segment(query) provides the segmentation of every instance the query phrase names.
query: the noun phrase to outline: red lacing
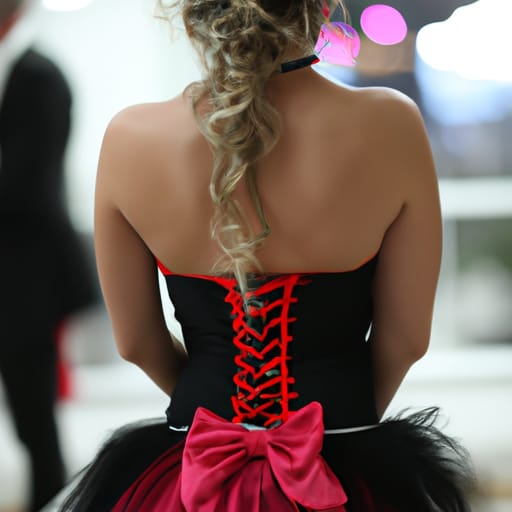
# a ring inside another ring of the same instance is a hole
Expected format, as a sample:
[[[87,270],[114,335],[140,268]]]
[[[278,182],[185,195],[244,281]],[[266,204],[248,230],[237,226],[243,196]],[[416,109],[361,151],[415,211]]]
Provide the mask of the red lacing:
[[[247,293],[246,298],[247,313],[244,309],[243,300],[234,280],[224,300],[232,305],[233,327],[235,334],[233,341],[240,352],[234,359],[238,370],[232,379],[237,387],[237,394],[232,397],[232,404],[235,415],[232,421],[237,423],[246,422],[251,423],[256,416],[263,421],[263,426],[273,426],[281,423],[288,418],[290,400],[299,396],[296,392],[289,390],[296,380],[289,375],[288,362],[291,358],[288,353],[288,345],[293,339],[289,332],[289,324],[297,319],[289,316],[290,305],[298,301],[292,295],[295,285],[302,284],[300,275],[292,274],[277,277],[263,284],[256,289]],[[282,288],[280,297],[270,302],[261,299],[275,290]],[[266,322],[268,313],[276,308],[281,308],[280,314]],[[253,320],[259,318],[261,329],[256,329],[252,326]]]
[[[240,352],[234,357],[237,370],[233,378],[237,391],[231,399],[235,415],[231,421],[238,423],[257,423],[267,427],[278,425],[287,420],[289,412],[289,401],[298,397],[298,393],[289,389],[296,381],[289,374],[288,363],[292,357],[288,354],[288,344],[294,340],[289,333],[289,324],[295,321],[296,317],[290,317],[290,306],[299,300],[292,296],[295,285],[309,283],[303,274],[285,274],[267,279],[245,295],[245,307],[236,279],[227,277],[192,274],[177,274],[213,281],[228,290],[224,300],[232,306],[231,316],[234,335],[233,342]],[[174,275],[157,259],[158,266],[164,275]],[[270,295],[275,298],[271,301],[266,298]]]

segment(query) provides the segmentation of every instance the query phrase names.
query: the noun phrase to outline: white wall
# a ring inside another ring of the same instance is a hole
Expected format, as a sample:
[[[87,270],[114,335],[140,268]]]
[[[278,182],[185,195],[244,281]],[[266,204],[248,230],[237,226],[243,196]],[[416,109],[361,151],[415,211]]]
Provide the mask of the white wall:
[[[131,104],[166,100],[180,93],[189,82],[201,77],[196,57],[182,29],[176,30],[171,40],[168,24],[153,17],[154,0],[95,0],[85,8],[75,11],[59,12],[47,10],[40,4],[36,5],[30,15],[36,26],[36,40],[38,48],[47,52],[60,64],[72,87],[74,96],[74,128],[68,151],[68,190],[69,204],[73,220],[78,229],[89,232],[92,228],[93,202],[95,173],[102,137],[108,122],[115,113]]]

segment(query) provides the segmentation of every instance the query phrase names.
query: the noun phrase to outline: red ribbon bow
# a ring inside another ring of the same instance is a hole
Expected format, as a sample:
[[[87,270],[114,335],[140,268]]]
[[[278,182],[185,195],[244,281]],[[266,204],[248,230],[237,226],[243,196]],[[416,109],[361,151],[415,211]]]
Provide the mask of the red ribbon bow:
[[[277,428],[265,430],[248,430],[243,426],[227,421],[204,408],[198,408],[185,443],[182,462],[181,499],[186,510],[196,512],[254,512],[264,510],[297,511],[297,503],[310,510],[321,511],[344,512],[347,497],[340,483],[320,454],[324,433],[321,404],[313,402],[298,411],[290,414],[289,419]]]

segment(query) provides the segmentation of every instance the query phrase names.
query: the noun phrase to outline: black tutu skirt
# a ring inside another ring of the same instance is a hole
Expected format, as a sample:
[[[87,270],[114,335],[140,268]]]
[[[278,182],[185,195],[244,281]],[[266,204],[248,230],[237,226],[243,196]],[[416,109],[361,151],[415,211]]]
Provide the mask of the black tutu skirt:
[[[322,510],[342,510],[349,512],[470,512],[469,498],[474,484],[473,470],[468,454],[457,442],[440,431],[435,425],[439,412],[437,408],[430,408],[417,413],[405,414],[385,420],[373,429],[341,434],[324,435],[320,455],[340,482],[347,499],[343,507]],[[177,508],[162,497],[156,498],[151,494],[156,485],[176,487],[180,481],[180,468],[184,442],[190,433],[170,430],[165,421],[153,420],[128,425],[115,432],[99,452],[96,458],[79,476],[79,482],[62,506],[61,511],[88,512],[150,510],[166,512],[179,509],[196,512],[181,505]],[[288,510],[319,510],[293,502]],[[232,506],[218,506],[211,511],[238,510]],[[278,508],[250,507],[255,510],[286,510]],[[178,489],[166,489],[164,493],[178,494]],[[137,504],[131,500],[138,490]],[[169,477],[168,484],[162,482]],[[261,485],[255,480],[254,486]]]

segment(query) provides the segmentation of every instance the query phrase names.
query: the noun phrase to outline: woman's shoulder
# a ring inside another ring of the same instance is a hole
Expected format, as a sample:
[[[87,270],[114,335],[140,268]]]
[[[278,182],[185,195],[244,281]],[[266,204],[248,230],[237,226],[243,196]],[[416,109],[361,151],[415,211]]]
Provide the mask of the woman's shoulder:
[[[314,119],[318,122],[327,123],[344,141],[350,141],[350,147],[359,152],[364,148],[385,149],[386,153],[390,151],[395,151],[409,141],[424,137],[424,129],[422,116],[419,109],[413,100],[401,92],[387,87],[355,87],[347,84],[334,82],[323,79],[321,85],[321,94],[316,96],[319,115]]]
[[[343,94],[353,107],[353,112],[359,119],[362,123],[371,123],[375,128],[385,127],[389,129],[394,127],[398,128],[403,124],[407,125],[416,120],[421,119],[421,114],[417,105],[412,99],[400,91],[386,87],[355,87],[343,86],[341,89]]]
[[[334,106],[338,125],[343,127],[338,137],[341,141],[338,147],[343,147],[344,152],[350,151],[354,172],[361,176],[366,175],[372,183],[378,183],[381,188],[395,195],[409,196],[411,187],[415,189],[422,183],[431,181],[435,173],[427,132],[419,109],[413,100],[399,91],[384,87],[374,87],[358,88],[344,85],[339,88],[339,102],[330,101]]]
[[[102,153],[107,152],[116,160],[116,167],[121,168],[126,172],[130,169],[148,169],[148,165],[162,161],[162,157],[166,158],[176,145],[172,142],[176,142],[190,123],[190,116],[187,112],[186,103],[181,95],[166,101],[138,104],[126,107],[114,115],[109,122],[104,133],[102,148]]]
[[[410,197],[411,190],[420,191],[437,180],[435,165],[426,127],[421,113],[415,102],[404,94],[393,89],[381,87],[353,90],[354,96],[358,98],[365,126],[362,132],[369,135],[366,146],[372,150],[367,153],[377,173],[385,172],[394,179],[389,180],[390,185],[395,187],[398,182]]]
[[[385,156],[405,157],[408,152],[419,145],[428,145],[427,134],[421,112],[413,100],[399,91],[384,87],[372,87],[360,88],[343,86],[341,94],[345,97],[345,104],[350,106],[346,109],[348,122],[352,125],[354,137],[359,139],[364,146],[373,150],[369,156],[373,155],[380,160]],[[391,158],[390,162],[395,159]]]
[[[179,122],[179,117],[183,116],[185,109],[185,101],[181,94],[169,100],[158,102],[145,103],[137,104],[126,107],[114,115],[108,124],[106,131],[106,136],[124,139],[134,139],[145,143],[158,142],[159,137],[166,133],[168,129]]]

